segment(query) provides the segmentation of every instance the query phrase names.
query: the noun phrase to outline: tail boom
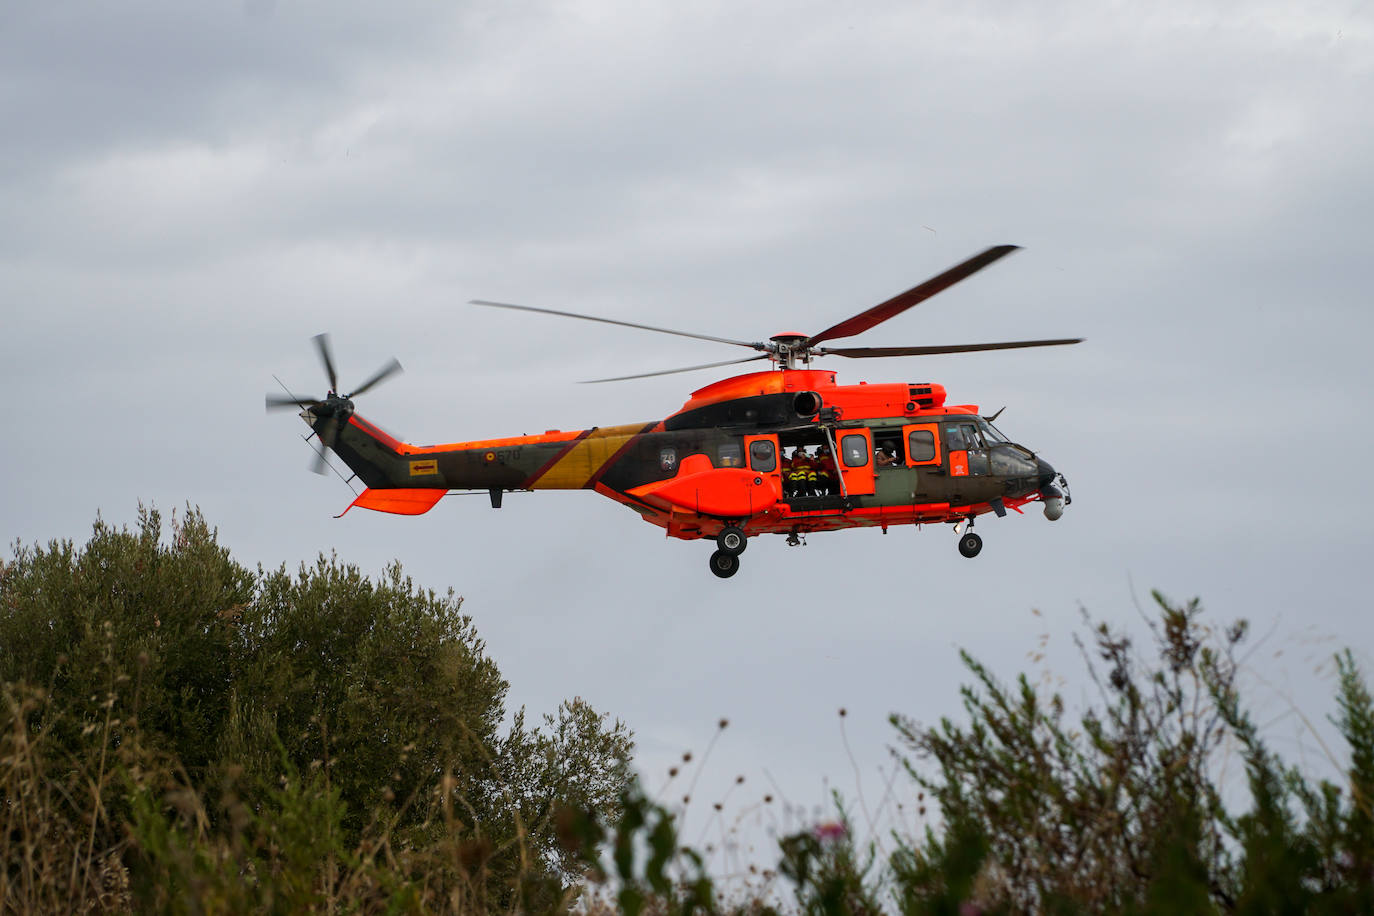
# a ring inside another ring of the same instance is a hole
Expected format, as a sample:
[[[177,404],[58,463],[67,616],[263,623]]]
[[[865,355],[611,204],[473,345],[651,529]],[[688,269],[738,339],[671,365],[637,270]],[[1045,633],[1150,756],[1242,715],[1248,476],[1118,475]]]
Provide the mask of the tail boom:
[[[350,505],[399,514],[414,515],[428,512],[448,490],[493,491],[547,489],[592,489],[638,437],[662,426],[658,423],[637,424],[572,431],[551,430],[543,434],[453,443],[434,446],[414,446],[396,439],[365,419],[353,413],[331,446],[338,456],[368,488]]]

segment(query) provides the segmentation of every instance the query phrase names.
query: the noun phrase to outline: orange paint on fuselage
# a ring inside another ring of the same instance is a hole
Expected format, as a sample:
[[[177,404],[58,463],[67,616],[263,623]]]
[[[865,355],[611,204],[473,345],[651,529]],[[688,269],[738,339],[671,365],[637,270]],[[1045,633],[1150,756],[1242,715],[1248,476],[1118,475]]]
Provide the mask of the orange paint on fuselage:
[[[826,370],[798,370],[776,370],[757,372],[722,380],[695,391],[675,416],[715,404],[743,398],[774,394],[814,392],[822,398],[822,407],[838,409],[845,420],[893,418],[978,413],[977,405],[945,406],[946,391],[942,385],[927,382],[838,385],[834,372]]]
[[[749,535],[768,534],[812,533],[858,527],[892,527],[904,525],[939,524],[953,523],[994,511],[989,503],[958,506],[943,503],[910,505],[901,515],[892,515],[892,507],[884,506],[838,510],[791,511],[785,502],[779,501],[764,511],[735,522]],[[721,518],[655,504],[650,493],[647,499],[628,493],[621,493],[600,484],[594,488],[600,494],[638,511],[647,522],[664,529],[668,536],[689,540],[715,537],[728,523]],[[1028,497],[1015,500],[1017,509],[1036,497]]]
[[[535,445],[546,458],[519,478],[508,478],[497,489],[591,489],[634,509],[672,536],[689,539],[715,536],[728,522],[741,526],[748,534],[810,532],[849,528],[952,522],[993,511],[991,504],[911,503],[794,510],[769,475],[755,473],[718,467],[705,453],[679,455],[680,464],[669,478],[619,489],[603,484],[601,478],[622,459],[631,445],[646,434],[716,428],[706,418],[701,425],[671,425],[673,417],[732,401],[770,395],[814,393],[821,411],[832,411],[842,430],[854,421],[889,420],[902,426],[943,417],[977,415],[977,405],[945,405],[945,387],[929,382],[837,385],[832,371],[802,369],[757,372],[722,380],[695,391],[679,412],[662,422],[484,439],[418,447],[396,440],[365,419],[352,415],[350,423],[398,456],[435,456],[435,472],[446,456],[475,455],[491,468],[506,460],[502,451]],[[969,474],[962,450],[948,453],[949,471],[958,478]],[[1017,509],[1036,495],[1006,499],[1009,507]],[[382,508],[379,496],[358,503],[369,508]],[[455,489],[474,488],[449,477]],[[407,511],[404,503],[382,511]],[[410,476],[417,476],[415,462],[410,462]],[[750,435],[769,434],[762,427]]]
[[[374,424],[355,413],[350,416],[349,422],[400,455],[417,455],[476,449],[504,448],[528,444],[566,442],[576,439],[588,431],[554,431],[532,436],[519,436],[424,446],[417,446],[396,439]]]
[[[548,443],[571,442],[591,430],[575,430],[566,432],[560,431],[535,435],[525,435],[424,446],[416,446],[391,440],[388,444],[404,455],[424,454],[468,450],[509,448],[518,446]]]

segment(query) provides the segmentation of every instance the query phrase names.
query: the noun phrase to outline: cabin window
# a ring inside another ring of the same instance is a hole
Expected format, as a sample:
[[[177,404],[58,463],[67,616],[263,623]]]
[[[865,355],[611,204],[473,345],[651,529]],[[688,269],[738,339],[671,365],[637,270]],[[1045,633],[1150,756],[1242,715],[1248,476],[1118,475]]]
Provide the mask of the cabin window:
[[[883,469],[901,466],[905,461],[904,450],[902,446],[902,439],[900,430],[885,429],[874,432],[875,450],[874,458],[876,467]]]
[[[936,448],[934,434],[929,430],[915,430],[910,433],[908,438],[909,450],[909,460],[913,463],[929,462],[936,458]]]
[[[717,450],[717,467],[726,468],[737,468],[743,466],[742,454],[743,454],[741,445],[737,443],[722,443]]]
[[[753,470],[765,473],[774,471],[777,463],[776,450],[771,440],[766,439],[754,440],[750,445],[750,463]]]
[[[841,441],[841,448],[844,464],[848,467],[854,468],[866,466],[869,462],[868,446],[866,437],[862,435],[845,435]]]
[[[674,471],[677,465],[677,457],[675,448],[665,447],[660,450],[660,455],[659,460],[661,470],[670,472]]]

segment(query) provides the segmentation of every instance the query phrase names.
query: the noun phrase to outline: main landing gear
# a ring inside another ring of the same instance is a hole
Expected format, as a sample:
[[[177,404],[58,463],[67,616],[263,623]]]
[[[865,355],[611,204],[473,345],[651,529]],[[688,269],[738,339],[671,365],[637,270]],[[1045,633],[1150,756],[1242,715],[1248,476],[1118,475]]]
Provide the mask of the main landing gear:
[[[956,526],[956,532],[960,532],[958,544],[958,548],[961,555],[967,558],[974,558],[980,553],[983,546],[983,542],[980,536],[973,532],[974,519],[971,515],[967,520],[967,528],[962,525]]]
[[[964,557],[971,558],[976,557],[980,552],[983,546],[983,542],[980,536],[973,532],[969,532],[961,536],[958,546],[959,551]]]
[[[712,554],[709,563],[711,571],[719,578],[729,578],[738,571],[740,564],[739,555],[743,553],[747,547],[747,537],[742,529],[733,525],[729,525],[722,529],[717,538],[718,549]]]

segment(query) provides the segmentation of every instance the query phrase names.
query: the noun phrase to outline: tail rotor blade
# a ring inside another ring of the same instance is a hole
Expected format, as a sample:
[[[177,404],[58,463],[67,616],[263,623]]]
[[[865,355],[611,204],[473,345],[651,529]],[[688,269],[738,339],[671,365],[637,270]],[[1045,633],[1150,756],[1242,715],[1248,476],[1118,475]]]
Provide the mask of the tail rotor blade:
[[[347,397],[351,398],[363,393],[390,376],[403,371],[402,367],[397,359],[393,358]]]
[[[315,447],[314,452],[315,452],[311,467],[311,471],[316,474],[322,476],[326,475],[326,457],[323,445],[321,443]]]
[[[328,420],[323,430],[319,435],[319,446],[316,450],[316,456],[312,466],[312,471],[317,474],[324,475],[326,470],[326,457],[325,452],[326,448],[333,448],[337,441],[342,423],[338,417],[334,417]]]
[[[322,333],[314,336],[314,340],[329,381],[329,389],[332,393],[338,390],[337,375],[332,358],[328,333]]]
[[[319,399],[304,397],[296,398],[296,397],[268,394],[266,398],[266,409],[271,410],[297,408],[304,409],[324,403]]]

